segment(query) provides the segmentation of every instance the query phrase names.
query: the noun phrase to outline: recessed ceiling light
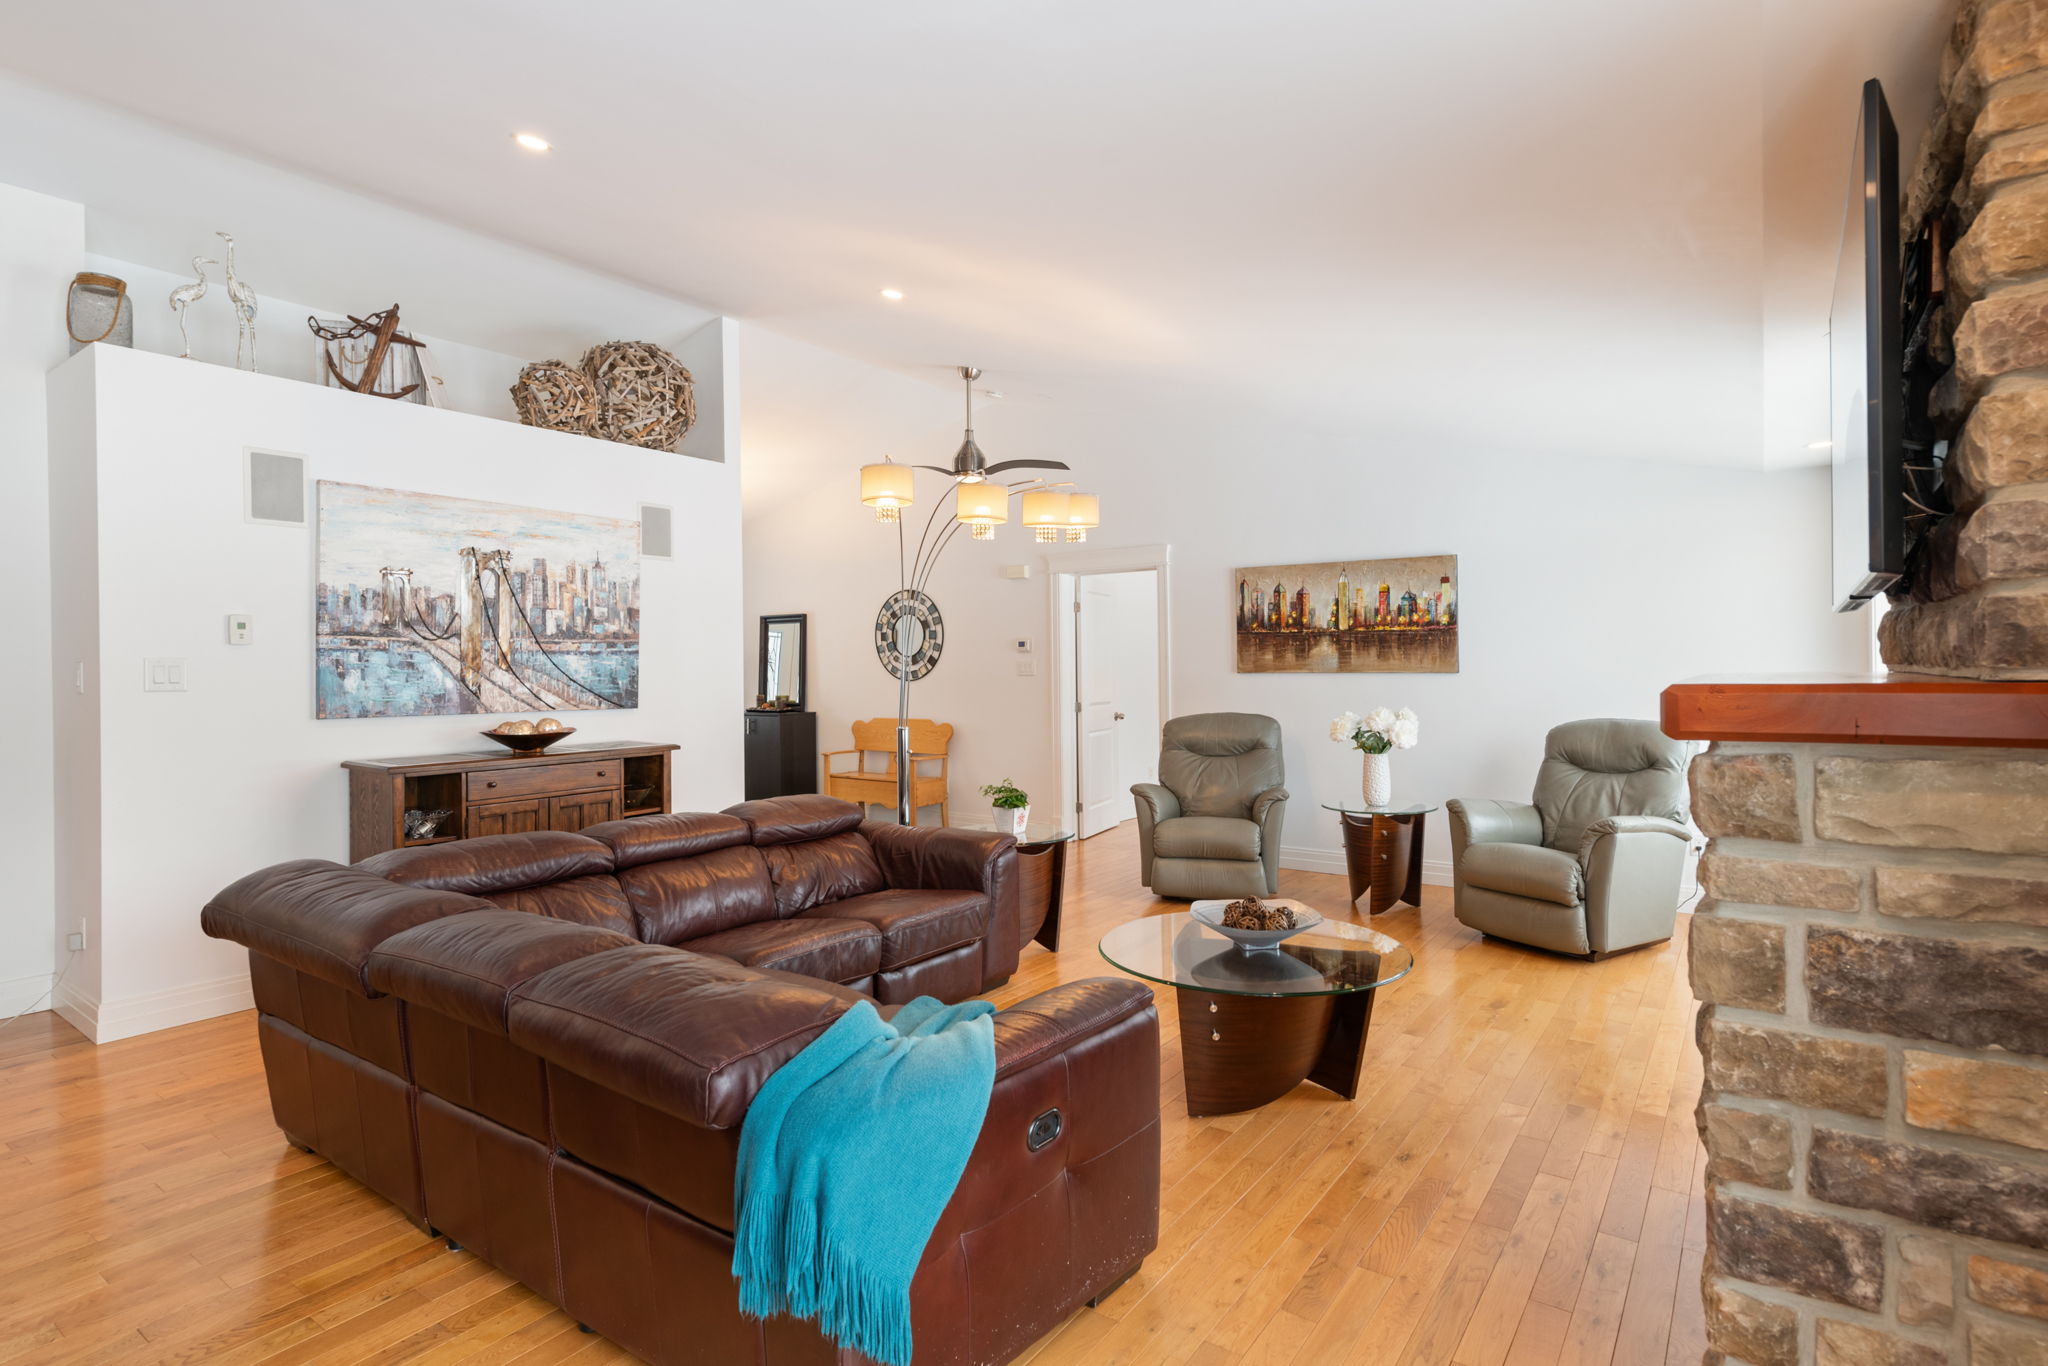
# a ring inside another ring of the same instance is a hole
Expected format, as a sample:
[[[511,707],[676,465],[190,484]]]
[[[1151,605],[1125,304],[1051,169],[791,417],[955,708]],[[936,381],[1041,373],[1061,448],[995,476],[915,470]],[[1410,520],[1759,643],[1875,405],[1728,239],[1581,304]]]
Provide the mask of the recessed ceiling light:
[[[902,301],[905,296],[902,290],[894,288],[885,288],[880,291],[881,298],[890,301]]]
[[[520,147],[531,152],[542,153],[551,150],[552,144],[546,139],[536,134],[521,132],[513,135],[513,139]]]

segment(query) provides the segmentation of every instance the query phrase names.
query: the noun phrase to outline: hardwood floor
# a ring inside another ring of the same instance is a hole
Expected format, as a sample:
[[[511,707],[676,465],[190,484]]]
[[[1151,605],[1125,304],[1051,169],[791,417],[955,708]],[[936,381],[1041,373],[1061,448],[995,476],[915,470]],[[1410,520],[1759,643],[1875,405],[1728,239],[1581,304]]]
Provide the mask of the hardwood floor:
[[[1171,993],[1162,995],[1164,1178],[1161,1248],[1100,1310],[1081,1310],[1020,1359],[1036,1366],[1338,1366],[1698,1363],[1704,1346],[1697,1287],[1704,1242],[1701,1156],[1691,1120],[1700,1077],[1680,940],[1592,965],[1485,941],[1450,919],[1448,889],[1429,887],[1422,912],[1406,909],[1373,922],[1415,949],[1416,972],[1378,997],[1358,1101],[1306,1086],[1258,1111],[1194,1121],[1184,1115]],[[0,1362],[331,1363],[591,1363],[634,1360],[470,1255],[447,1250],[324,1161],[289,1148],[270,1123],[251,1015],[228,1017],[94,1049],[53,1015],[36,1014],[0,1035]],[[1006,1004],[1066,979],[1111,973],[1093,946],[1120,919],[1173,908],[1137,886],[1134,834],[1126,827],[1074,848],[1062,953],[1027,948],[1020,972],[994,999]],[[1288,872],[1282,892],[1341,915],[1343,878]]]

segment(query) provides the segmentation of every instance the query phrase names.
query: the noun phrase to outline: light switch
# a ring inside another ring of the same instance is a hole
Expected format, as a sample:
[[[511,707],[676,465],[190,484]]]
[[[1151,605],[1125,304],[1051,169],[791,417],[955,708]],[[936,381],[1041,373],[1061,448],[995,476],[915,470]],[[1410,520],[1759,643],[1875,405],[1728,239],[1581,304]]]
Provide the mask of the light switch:
[[[1016,671],[1019,676],[1030,676],[1035,675],[1035,661],[1027,658],[1017,661]]]
[[[186,692],[186,661],[181,658],[154,658],[145,660],[145,691],[158,692]]]
[[[231,645],[248,645],[251,641],[252,619],[248,614],[228,614],[226,621],[227,642]]]

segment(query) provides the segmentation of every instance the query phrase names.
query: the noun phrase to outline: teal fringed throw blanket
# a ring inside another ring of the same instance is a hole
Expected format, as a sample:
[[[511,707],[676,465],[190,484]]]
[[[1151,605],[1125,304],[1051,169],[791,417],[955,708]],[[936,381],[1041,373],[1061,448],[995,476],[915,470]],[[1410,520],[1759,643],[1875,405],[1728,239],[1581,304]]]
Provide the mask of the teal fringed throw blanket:
[[[890,1366],[908,1366],[912,1357],[909,1286],[928,1239],[965,1168],[988,1108],[995,1072],[993,1004],[973,1000],[949,1006],[921,996],[884,1022],[871,1002],[858,1003],[763,1084],[744,1119],[738,1157],[734,1261],[741,1311],[758,1318],[780,1313],[814,1320],[836,1341]]]

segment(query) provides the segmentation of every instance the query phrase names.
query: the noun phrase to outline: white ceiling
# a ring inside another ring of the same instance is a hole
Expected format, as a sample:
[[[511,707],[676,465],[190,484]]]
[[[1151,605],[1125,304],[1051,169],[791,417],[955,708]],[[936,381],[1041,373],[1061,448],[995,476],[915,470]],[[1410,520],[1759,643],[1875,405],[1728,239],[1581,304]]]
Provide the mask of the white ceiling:
[[[37,83],[127,108],[228,147],[897,369],[926,373],[968,359],[1013,393],[1050,398],[1108,385],[1302,418],[1359,439],[1758,465],[1801,463],[1826,429],[1823,332],[1859,81],[1884,78],[1911,158],[1946,25],[1945,0],[1474,0],[1458,4],[1277,0],[1253,6],[1172,0],[693,4],[356,0],[318,5],[256,0],[0,0],[0,64]],[[543,133],[558,149],[538,157],[511,146],[513,129]]]

